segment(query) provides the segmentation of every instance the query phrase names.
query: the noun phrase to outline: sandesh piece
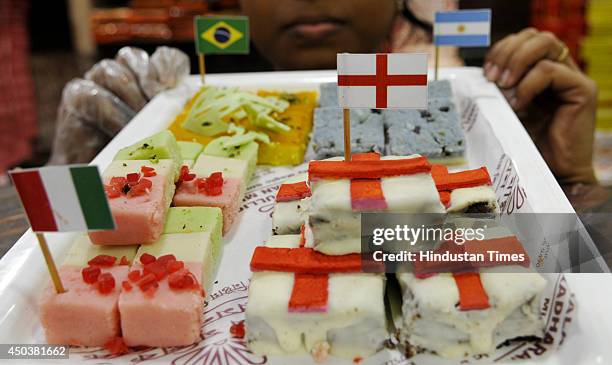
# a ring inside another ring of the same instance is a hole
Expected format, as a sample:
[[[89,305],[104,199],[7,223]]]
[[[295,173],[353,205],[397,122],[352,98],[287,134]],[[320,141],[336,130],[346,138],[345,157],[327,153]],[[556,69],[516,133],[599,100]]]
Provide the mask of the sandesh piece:
[[[429,99],[428,110],[384,110],[383,115],[387,138],[387,154],[396,155],[422,154],[432,160],[438,160],[448,164],[456,164],[464,162],[465,146],[465,137],[460,124],[460,119],[454,103],[451,99]]]
[[[207,260],[204,265],[203,278],[204,287],[207,289],[219,263],[223,245],[222,236],[222,230],[223,222],[221,209],[217,207],[171,207],[168,212],[166,223],[164,229],[164,234],[192,233],[203,232],[209,232],[211,244],[210,255],[210,265]]]
[[[426,158],[418,156],[399,157],[394,155],[381,158],[378,154],[369,154],[355,154],[352,161],[311,161],[309,165],[309,179],[312,192],[308,214],[308,227],[312,232],[314,249],[329,255],[340,255],[361,252],[361,238],[359,233],[361,225],[360,213],[372,211],[406,213],[444,213],[445,209],[441,203],[437,189],[430,173],[431,167]]]
[[[447,167],[442,165],[432,165],[432,175],[440,195],[441,202],[445,205],[447,212],[452,213],[492,213],[498,211],[498,207],[496,194],[491,184],[491,179],[487,169],[483,167],[476,169],[449,173]]]
[[[221,208],[223,215],[223,234],[227,233],[236,217],[249,177],[248,172],[248,165],[246,161],[238,159],[210,156],[202,154],[191,169],[182,169],[178,188],[173,200],[174,206],[204,206]]]
[[[361,273],[360,255],[336,256],[327,256],[302,247],[300,235],[274,235],[264,246],[256,248],[251,263],[252,275],[246,312],[246,338],[250,349],[256,353],[265,355],[312,354],[319,362],[329,354],[350,359],[364,358],[378,352],[387,336],[384,301],[385,279],[383,275]]]
[[[259,91],[257,95],[269,101],[272,100],[288,102],[288,106],[285,110],[274,115],[275,119],[291,128],[286,132],[276,132],[253,124],[245,113],[238,112],[241,105],[229,102],[224,105],[218,105],[219,108],[232,109],[238,111],[237,113],[227,113],[222,119],[225,124],[234,123],[243,127],[248,131],[265,133],[270,137],[271,143],[259,143],[258,156],[258,163],[266,165],[296,165],[302,163],[309,140],[313,122],[312,116],[316,103],[316,92],[306,92],[286,93]],[[219,131],[213,135],[200,134],[184,128],[183,124],[206,89],[202,89],[187,103],[184,109],[177,117],[169,127],[178,140],[191,141],[196,141],[205,145],[214,139],[228,134],[227,132]],[[228,94],[232,92],[231,88],[227,90]]]
[[[343,148],[342,109],[338,108],[322,107],[315,109],[314,119],[313,148],[317,159],[323,159],[336,156],[340,156],[344,154]],[[373,112],[369,110],[356,109],[351,111],[351,151],[359,153],[368,152],[374,152],[383,153],[385,146],[385,139],[383,123],[381,114]]]
[[[246,139],[240,142],[241,136],[236,136],[232,137],[226,136],[219,137],[211,141],[204,150],[204,155],[239,159],[247,162],[247,177],[250,177],[254,174],[257,162],[259,147],[258,143],[253,139]]]
[[[182,165],[186,165],[190,168],[192,167],[195,161],[199,156],[203,150],[204,146],[199,143],[195,142],[181,141],[177,141],[178,146],[182,160]]]
[[[307,209],[308,209],[311,192],[309,187],[306,182],[307,178],[307,174],[300,174],[286,180],[280,187],[276,197],[276,202],[272,216],[273,224],[272,230],[274,234],[284,235],[289,234],[298,234],[305,222]]]
[[[410,273],[397,274],[403,295],[403,322],[400,331],[400,339],[406,347],[407,355],[411,356],[424,351],[432,352],[447,358],[460,358],[471,355],[491,353],[499,345],[509,340],[528,337],[542,337],[544,326],[540,313],[540,299],[547,282],[540,274],[531,272],[523,267],[504,267],[508,272],[499,272],[501,268],[482,268],[480,273],[438,274],[421,280]]]
[[[67,292],[58,295],[50,283],[44,288],[40,301],[40,316],[47,343],[80,346],[103,346],[109,341],[121,334],[119,313],[117,305],[122,281],[127,279],[129,265],[137,250],[137,246],[107,246],[93,245],[86,234],[77,237],[59,271],[62,282]]]
[[[163,159],[168,159],[174,161],[175,171],[177,172],[181,165],[183,159],[181,155],[181,151],[173,134],[169,130],[165,130],[154,135],[141,140],[127,147],[123,148],[115,155],[114,160],[149,160],[153,163]]]
[[[121,317],[121,326],[124,343],[129,346],[150,346],[154,347],[185,346],[198,342],[201,338],[200,332],[203,322],[204,286],[206,269],[213,266],[211,233],[207,231],[190,233],[175,233],[163,234],[158,241],[151,245],[140,246],[119,298],[119,309]]]
[[[89,236],[94,244],[114,245],[151,243],[157,240],[162,232],[166,214],[171,202],[175,189],[174,179],[175,175],[174,161],[166,159],[154,163],[147,160],[117,160],[112,162],[103,173],[103,181],[109,201],[110,208],[116,224],[115,230],[89,232]]]

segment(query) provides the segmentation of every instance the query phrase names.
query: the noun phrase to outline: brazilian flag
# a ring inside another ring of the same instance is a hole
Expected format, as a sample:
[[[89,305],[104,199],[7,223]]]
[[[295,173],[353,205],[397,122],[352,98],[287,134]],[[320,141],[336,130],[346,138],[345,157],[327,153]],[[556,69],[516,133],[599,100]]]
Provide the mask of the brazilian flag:
[[[244,16],[197,16],[195,19],[195,39],[197,52],[201,54],[217,54],[221,53],[232,54],[244,54],[249,53],[249,30],[248,17]]]

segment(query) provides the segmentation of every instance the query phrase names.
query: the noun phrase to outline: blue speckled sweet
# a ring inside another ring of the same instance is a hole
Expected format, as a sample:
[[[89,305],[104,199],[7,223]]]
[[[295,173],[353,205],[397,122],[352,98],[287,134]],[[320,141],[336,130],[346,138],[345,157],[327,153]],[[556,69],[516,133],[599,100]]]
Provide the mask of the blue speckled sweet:
[[[428,100],[435,99],[452,99],[452,90],[451,86],[450,81],[446,80],[440,80],[436,81],[430,81],[428,84]]]
[[[465,137],[460,125],[459,116],[451,99],[429,99],[429,110],[385,110],[383,114],[387,143],[386,150],[387,154],[396,155],[421,154],[431,158],[459,157],[465,153]]]
[[[430,81],[428,88],[429,95],[428,110],[398,109],[374,110],[355,109],[351,111],[351,144],[353,152],[364,152],[375,151],[391,155],[404,155],[419,154],[435,159],[462,157],[465,151],[465,137],[461,128],[460,119],[453,98],[451,84],[448,80]],[[327,83],[320,86],[319,108],[315,109],[313,143],[317,159],[343,155],[342,111],[337,106],[337,83]]]
[[[338,89],[336,83],[325,83],[320,85],[319,106],[324,107],[333,107],[338,108]]]
[[[325,107],[315,109],[314,119],[313,148],[317,159],[322,159],[337,156],[342,156],[344,153],[342,109],[336,108]],[[364,109],[355,109],[351,111],[351,148],[352,152],[376,152],[383,153],[385,144],[384,129],[381,114]]]

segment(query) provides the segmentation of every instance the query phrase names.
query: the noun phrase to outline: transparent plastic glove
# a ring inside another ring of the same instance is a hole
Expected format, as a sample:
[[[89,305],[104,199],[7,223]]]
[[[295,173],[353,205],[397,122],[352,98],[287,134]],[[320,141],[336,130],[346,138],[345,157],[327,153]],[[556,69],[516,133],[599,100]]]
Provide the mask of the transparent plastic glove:
[[[162,91],[174,87],[185,77],[189,75],[190,69],[189,57],[184,53],[177,49],[168,47],[158,47],[154,53],[149,57],[147,53],[141,49],[133,47],[124,47],[117,52],[116,61],[127,67],[133,72],[137,79],[144,94],[149,100]]]
[[[112,92],[117,96],[135,112],[140,111],[146,105],[147,101],[141,90],[137,80],[135,76],[130,69],[112,59],[105,59],[96,64],[85,74],[85,78],[94,82]]]
[[[60,105],[51,157],[48,164],[55,165],[77,163],[83,163],[91,161],[104,146],[112,139],[97,129],[86,123],[73,111],[69,111],[62,105]]]
[[[58,114],[58,119],[52,155],[50,163],[66,163],[87,162],[115,135],[133,118],[135,112],[116,96],[107,90],[90,80],[78,79],[73,79],[64,88]]]

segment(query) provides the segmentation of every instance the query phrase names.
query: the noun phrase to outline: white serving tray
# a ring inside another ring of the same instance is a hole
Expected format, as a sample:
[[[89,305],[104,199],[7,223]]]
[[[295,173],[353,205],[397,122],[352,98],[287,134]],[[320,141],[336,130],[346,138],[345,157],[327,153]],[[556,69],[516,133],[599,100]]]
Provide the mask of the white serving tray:
[[[242,212],[235,226],[227,237],[223,257],[217,277],[218,282],[211,291],[213,297],[205,311],[207,320],[203,330],[212,342],[187,349],[152,349],[114,359],[104,358],[104,351],[91,350],[74,350],[70,362],[117,363],[143,362],[147,363],[212,364],[232,364],[236,358],[241,363],[262,363],[260,358],[246,354],[243,345],[217,333],[219,328],[228,329],[231,322],[242,319],[249,274],[248,264],[253,248],[265,241],[270,234],[271,222],[270,216],[275,188],[283,177],[304,169],[303,165],[299,167],[259,168],[242,207]],[[463,105],[465,112],[473,111],[475,105],[479,111],[467,126],[468,165],[472,167],[486,165],[494,178],[494,184],[510,176],[514,185],[497,184],[498,198],[513,197],[509,202],[515,211],[570,213],[574,211],[523,127],[497,88],[482,77],[482,71],[477,68],[441,68],[440,77],[453,80],[453,87],[461,93],[470,95],[472,102]],[[48,274],[34,235],[29,229],[0,261],[0,343],[45,343],[38,316],[38,294],[48,280]],[[612,348],[609,344],[612,333],[612,317],[608,314],[612,299],[612,276],[605,274],[567,274],[567,280],[578,302],[570,332],[560,350],[528,364],[612,364]],[[92,162],[104,170],[118,149],[167,127],[199,86],[199,76],[192,76],[177,88],[158,95],[118,134]],[[335,81],[335,71],[310,71],[206,75],[206,83],[213,85],[238,86],[247,89],[258,88],[292,90],[316,89],[319,83]],[[47,238],[56,261],[61,263],[75,234],[48,234]],[[514,195],[517,191],[526,193],[518,201]],[[460,80],[470,79],[466,84]]]

